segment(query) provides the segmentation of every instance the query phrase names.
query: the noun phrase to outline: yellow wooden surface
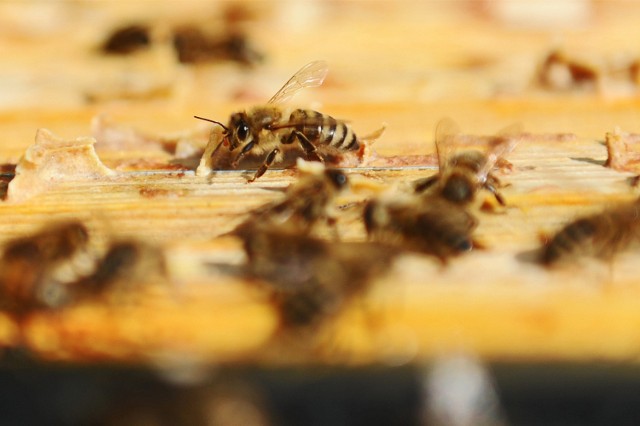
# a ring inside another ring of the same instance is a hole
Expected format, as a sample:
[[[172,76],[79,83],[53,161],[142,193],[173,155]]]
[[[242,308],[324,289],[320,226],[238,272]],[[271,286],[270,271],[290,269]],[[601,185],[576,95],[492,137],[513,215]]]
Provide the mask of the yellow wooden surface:
[[[1,4],[3,65],[0,76],[0,163],[15,163],[34,139],[37,128],[46,127],[67,140],[91,134],[91,120],[98,115],[156,139],[183,134],[195,147],[205,147],[207,125],[191,118],[195,114],[223,121],[232,112],[267,100],[296,69],[313,59],[327,59],[331,71],[323,87],[302,92],[295,101],[349,121],[360,135],[387,123],[387,131],[374,146],[378,157],[433,154],[433,127],[443,115],[455,119],[466,134],[488,135],[516,121],[523,124],[527,135],[509,157],[515,168],[500,177],[510,185],[502,190],[509,205],[505,211],[479,214],[477,238],[488,247],[442,265],[430,258],[412,255],[399,258],[389,273],[377,279],[370,293],[320,330],[304,337],[305,347],[274,338],[278,326],[272,308],[242,280],[205,265],[209,263],[242,264],[240,244],[231,237],[215,238],[232,229],[249,209],[281,196],[273,190],[295,181],[295,170],[272,170],[254,184],[245,184],[245,171],[222,171],[210,177],[195,176],[195,168],[183,171],[152,170],[120,171],[110,178],[67,180],[22,203],[0,203],[0,241],[27,234],[52,219],[75,217],[86,221],[98,240],[130,235],[162,245],[168,252],[172,287],[142,292],[141,305],[77,307],[54,315],[38,314],[22,324],[22,339],[14,323],[0,316],[0,339],[12,345],[21,340],[45,357],[71,359],[234,361],[403,362],[427,358],[449,351],[467,350],[487,359],[634,360],[640,352],[640,289],[636,253],[621,254],[613,263],[588,261],[548,271],[529,261],[542,233],[549,234],[574,217],[638,196],[627,180],[632,174],[605,169],[604,133],[617,127],[636,133],[640,103],[634,83],[617,75],[604,76],[599,88],[589,86],[567,91],[548,91],[534,84],[536,68],[550,49],[557,47],[606,68],[636,60],[640,8],[629,2],[586,2],[589,18],[577,21],[560,15],[561,24],[517,26],[472,2],[325,2],[232,3],[252,11],[247,35],[267,55],[264,63],[250,70],[227,62],[195,66],[177,65],[165,45],[131,58],[103,58],[94,48],[114,25],[141,20],[161,28],[197,19],[219,23],[223,6],[192,2],[178,8],[172,2],[156,7],[105,2],[65,2],[42,6]],[[433,163],[397,170],[375,165],[366,170],[347,169],[351,177],[389,185],[434,173]],[[98,140],[96,151],[107,166],[141,158],[156,165],[168,164],[172,155],[153,146],[121,151],[101,148]],[[364,230],[355,217],[347,212],[338,225],[346,240],[362,240]],[[134,100],[117,99],[133,87],[156,95]],[[103,100],[87,104],[86,95],[99,89]],[[345,202],[363,198],[356,194],[343,197]],[[52,18],[46,26],[40,13]]]

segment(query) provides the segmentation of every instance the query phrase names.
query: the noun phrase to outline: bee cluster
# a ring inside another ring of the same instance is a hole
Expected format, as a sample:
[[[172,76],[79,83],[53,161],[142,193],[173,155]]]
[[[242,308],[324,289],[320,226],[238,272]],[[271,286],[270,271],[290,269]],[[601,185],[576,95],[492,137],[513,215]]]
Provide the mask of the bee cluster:
[[[230,166],[237,169],[246,158],[257,157],[261,160],[249,183],[259,178],[276,162],[283,160],[288,151],[312,161],[305,162],[298,158],[299,178],[287,188],[281,199],[260,206],[249,212],[245,220],[228,233],[242,241],[246,259],[242,274],[260,286],[272,301],[284,326],[297,329],[317,324],[339,312],[353,299],[365,293],[374,281],[389,270],[397,256],[410,252],[432,256],[445,266],[455,257],[484,246],[474,235],[479,222],[478,194],[486,190],[496,202],[485,199],[481,206],[502,209],[509,204],[500,192],[504,185],[498,177],[498,170],[512,167],[505,158],[524,136],[519,126],[510,127],[492,137],[479,138],[473,147],[467,142],[474,137],[461,135],[455,123],[449,119],[440,120],[434,137],[439,171],[402,187],[387,187],[354,203],[339,206],[338,199],[347,192],[356,193],[347,170],[331,166],[337,156],[354,155],[362,161],[368,144],[381,135],[384,128],[367,137],[358,138],[348,123],[316,111],[297,109],[287,112],[280,106],[303,88],[321,85],[327,73],[327,63],[316,60],[303,67],[263,106],[232,114],[227,124],[204,118],[222,129],[222,133],[213,130],[205,155],[210,160],[226,149],[234,158]],[[145,281],[164,281],[168,279],[161,249],[136,241],[114,241],[100,255],[91,249],[89,229],[79,221],[51,225],[29,236],[7,242],[0,260],[0,301],[7,310],[19,313],[36,309],[52,309],[130,289],[128,284]],[[637,223],[639,203],[635,202],[580,219],[567,225],[554,236],[546,238],[539,251],[538,263],[548,266],[583,255],[606,259],[640,241]],[[339,229],[342,214],[355,210],[365,238],[357,241],[342,238]],[[317,231],[323,226],[330,230],[329,237]]]
[[[177,61],[182,64],[194,64],[210,62],[231,61],[249,67],[259,64],[263,58],[263,54],[255,48],[246,33],[242,28],[241,21],[250,18],[245,11],[237,7],[229,7],[222,17],[222,22],[218,26],[223,28],[222,34],[210,35],[202,26],[192,22],[186,23],[167,29],[157,23],[133,23],[113,29],[105,38],[100,47],[100,51],[106,55],[120,56],[131,55],[151,48],[155,45],[166,43],[171,44]]]

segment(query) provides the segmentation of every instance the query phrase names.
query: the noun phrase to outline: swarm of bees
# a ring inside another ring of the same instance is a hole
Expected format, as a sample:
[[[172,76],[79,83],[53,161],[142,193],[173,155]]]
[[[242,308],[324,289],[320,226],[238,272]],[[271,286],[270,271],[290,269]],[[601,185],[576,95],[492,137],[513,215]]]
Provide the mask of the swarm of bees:
[[[217,121],[197,116],[194,117],[213,123],[223,128],[223,138],[219,142],[211,140],[218,145],[211,152],[212,157],[216,155],[221,146],[226,146],[230,152],[237,152],[231,164],[236,169],[244,157],[249,155],[262,157],[263,161],[249,182],[253,182],[264,174],[272,164],[282,161],[285,151],[297,148],[309,160],[324,162],[326,158],[350,152],[362,157],[365,151],[365,141],[373,141],[382,134],[384,128],[364,138],[358,138],[348,123],[316,111],[305,109],[288,110],[281,107],[301,89],[320,86],[328,73],[328,64],[324,61],[315,61],[306,65],[296,72],[272,98],[263,106],[257,106],[247,111],[236,112],[231,115],[227,125]]]
[[[365,200],[362,205],[361,219],[370,241],[356,242],[329,241],[310,235],[318,222],[336,223],[332,210],[337,195],[348,189],[349,178],[342,170],[320,167],[312,173],[307,172],[286,190],[283,198],[258,207],[231,233],[243,241],[247,262],[246,266],[248,275],[264,282],[275,303],[285,326],[304,326],[313,324],[335,312],[355,294],[360,294],[368,288],[376,275],[387,270],[396,256],[405,251],[414,251],[435,256],[444,263],[451,257],[480,246],[471,235],[479,222],[468,208],[479,189],[487,189],[502,206],[506,202],[498,191],[500,184],[493,172],[496,165],[515,144],[516,136],[500,136],[489,140],[486,152],[457,150],[453,122],[444,119],[436,133],[436,147],[439,154],[440,168],[438,173],[412,185],[411,189]]]
[[[31,235],[10,241],[5,246],[0,259],[0,304],[6,310],[21,314],[37,309],[58,309],[86,299],[100,297],[109,292],[126,291],[131,282],[140,282],[151,279],[163,279],[166,273],[164,255],[157,247],[133,240],[113,241],[103,255],[96,254],[90,243],[89,229],[80,221],[68,221],[48,225]]]
[[[246,157],[258,157],[262,162],[248,182],[258,179],[290,149],[310,161],[298,160],[299,178],[285,190],[281,198],[253,209],[240,224],[227,234],[241,239],[246,257],[243,273],[261,286],[275,306],[285,327],[298,328],[316,325],[340,311],[354,298],[365,293],[376,279],[390,269],[396,257],[405,252],[415,252],[432,256],[445,265],[451,258],[484,246],[473,235],[479,224],[477,201],[483,191],[501,208],[509,205],[500,191],[503,186],[495,171],[512,166],[505,158],[520,140],[521,130],[515,126],[490,138],[463,137],[452,120],[444,119],[436,126],[435,147],[438,163],[438,173],[413,181],[408,187],[391,188],[381,195],[369,196],[357,203],[363,234],[363,241],[342,241],[337,227],[340,209],[336,204],[339,197],[350,191],[351,178],[346,171],[329,166],[334,157],[346,153],[362,156],[366,142],[378,138],[384,129],[369,137],[358,138],[347,123],[316,111],[304,109],[287,110],[281,106],[302,89],[321,85],[327,73],[327,63],[315,60],[302,68],[264,105],[232,114],[227,124],[195,116],[219,126],[223,130],[221,139],[211,140],[209,153],[213,158],[224,146],[233,156],[232,166],[237,168]],[[166,277],[164,258],[159,248],[136,241],[115,241],[100,255],[92,250],[89,230],[82,222],[72,221],[48,226],[30,236],[7,242],[0,258],[0,302],[4,309],[20,314],[36,309],[57,309],[112,292],[129,291],[128,284],[148,280],[151,270],[160,281]],[[636,201],[570,223],[545,241],[540,251],[539,263],[548,266],[581,256],[611,259],[615,254],[640,242],[636,224],[640,202]],[[321,225],[327,225],[334,231],[332,240],[315,231]]]

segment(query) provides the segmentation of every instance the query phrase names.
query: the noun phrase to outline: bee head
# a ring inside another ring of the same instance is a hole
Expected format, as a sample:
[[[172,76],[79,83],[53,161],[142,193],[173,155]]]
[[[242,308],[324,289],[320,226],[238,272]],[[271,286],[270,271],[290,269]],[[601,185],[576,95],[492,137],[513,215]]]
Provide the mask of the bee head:
[[[224,143],[226,147],[227,146],[229,145],[230,137],[230,127],[228,127],[224,125],[220,122],[206,118],[198,116],[194,116],[194,118],[209,122],[215,124],[216,124],[223,128],[223,134],[222,132],[223,138],[222,143]]]
[[[442,189],[442,196],[451,202],[463,204],[472,201],[474,194],[473,184],[467,175],[459,173],[453,173],[446,180]]]
[[[232,151],[239,146],[244,145],[252,141],[253,136],[249,125],[246,113],[236,113],[231,116],[226,136],[229,143],[229,149]]]
[[[348,177],[341,171],[333,169],[329,169],[325,171],[325,175],[334,186],[338,190],[344,189],[348,184]]]

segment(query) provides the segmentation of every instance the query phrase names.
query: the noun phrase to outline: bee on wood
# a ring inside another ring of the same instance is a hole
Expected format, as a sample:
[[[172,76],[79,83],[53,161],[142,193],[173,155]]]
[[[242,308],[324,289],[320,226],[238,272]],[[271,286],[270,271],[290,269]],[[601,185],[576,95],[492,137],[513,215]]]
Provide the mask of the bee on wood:
[[[132,283],[150,282],[154,280],[162,280],[166,273],[166,265],[164,255],[159,248],[135,240],[124,240],[111,243],[103,257],[97,262],[93,273],[82,278],[75,286],[79,295],[88,296],[93,296],[113,291],[128,290]]]
[[[348,124],[323,113],[306,109],[285,110],[281,106],[303,88],[321,86],[328,71],[327,63],[323,61],[314,61],[301,68],[284,85],[264,106],[257,106],[248,111],[239,112],[232,114],[226,126],[219,122],[196,116],[196,118],[214,123],[223,128],[223,137],[211,154],[212,158],[223,144],[231,151],[238,151],[231,165],[235,168],[246,155],[264,156],[264,160],[249,182],[253,182],[264,174],[273,163],[282,161],[284,152],[298,145],[308,160],[324,162],[323,153],[357,152],[361,158],[364,152],[363,141],[377,139],[385,128],[369,136],[359,139]]]
[[[147,26],[135,24],[122,27],[115,30],[104,42],[101,49],[105,54],[127,55],[146,48],[150,47],[151,43],[150,30]]]
[[[464,209],[438,197],[426,202],[413,197],[404,199],[400,198],[387,200],[381,199],[370,200],[365,206],[363,216],[366,231],[371,240],[408,250],[434,255],[444,262],[450,257],[464,253],[479,245],[472,239],[472,234],[478,223],[476,218]]]
[[[164,258],[158,249],[139,242],[127,241],[111,243],[104,256],[97,256],[90,247],[89,233],[85,225],[79,222],[73,221],[49,225],[33,235],[13,240],[6,244],[0,260],[0,306],[13,312],[22,313],[35,309],[57,309],[88,298],[100,296],[108,292],[124,288],[127,284],[155,278],[165,274]]]
[[[599,213],[579,218],[566,225],[561,229],[543,245],[540,258],[541,263],[545,265],[552,265],[570,259],[581,257],[593,257],[605,260],[610,260],[618,253],[640,243],[640,200],[635,202],[611,208]]]
[[[20,311],[36,308],[55,308],[65,304],[71,299],[71,284],[92,270],[94,261],[89,251],[89,234],[87,228],[80,222],[72,221],[50,225],[30,236],[16,239],[7,243],[0,259],[0,293],[3,307],[13,311]]]
[[[283,199],[266,204],[253,210],[246,221],[242,223],[239,227],[253,226],[258,223],[265,227],[274,226],[305,234],[310,232],[317,223],[324,221],[332,227],[335,223],[335,219],[330,211],[332,202],[348,185],[349,181],[347,175],[341,170],[326,168],[316,163],[303,163],[299,161],[299,168],[304,172],[298,180],[287,188]],[[313,167],[317,165],[321,167]]]
[[[443,119],[436,126],[435,143],[439,167],[439,171],[436,175],[413,182],[415,192],[429,196],[436,195],[458,205],[467,205],[473,201],[478,190],[485,189],[492,193],[499,204],[504,206],[506,202],[498,190],[501,185],[497,177],[491,172],[500,162],[504,162],[503,157],[515,147],[516,141],[515,135],[520,132],[520,126],[514,126],[504,130],[497,136],[490,139],[487,153],[476,150],[459,151],[461,139],[457,125],[451,119]]]
[[[253,230],[247,227],[240,230],[235,234],[242,240],[247,259],[247,269],[250,276],[259,279],[268,285],[267,289],[280,314],[284,326],[299,327],[317,324],[320,320],[338,312],[350,299],[366,290],[370,282],[388,268],[395,255],[389,252],[388,248],[369,243],[328,242],[317,238],[280,228],[256,226]]]
[[[249,42],[248,38],[244,33],[237,31],[232,31],[220,38],[212,38],[196,27],[192,26],[182,26],[174,30],[173,39],[173,43],[177,56],[179,62],[187,64],[192,63],[210,62],[217,60],[229,60],[237,62],[246,66],[252,66],[257,64],[262,61],[263,55],[254,49]]]

